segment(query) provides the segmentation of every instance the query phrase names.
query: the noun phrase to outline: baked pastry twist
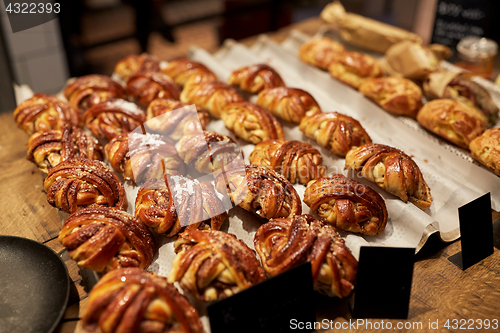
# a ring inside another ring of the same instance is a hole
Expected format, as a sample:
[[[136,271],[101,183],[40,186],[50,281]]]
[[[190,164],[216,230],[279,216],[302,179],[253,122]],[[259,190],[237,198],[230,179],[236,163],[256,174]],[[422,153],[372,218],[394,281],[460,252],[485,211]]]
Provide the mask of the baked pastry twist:
[[[210,117],[208,113],[197,108],[197,118],[190,109],[186,108],[189,104],[184,103],[170,99],[156,99],[150,103],[147,109],[147,121],[146,125],[149,130],[165,135],[176,141],[185,135],[199,134],[203,131],[210,120]],[[168,116],[161,116],[167,113],[170,113]],[[173,110],[178,110],[172,114]]]
[[[157,98],[170,98],[175,100],[179,100],[180,94],[180,90],[170,77],[160,72],[146,71],[148,72],[140,72],[135,74],[128,80],[126,90],[127,94],[135,99],[139,103],[147,107],[151,101]]]
[[[199,299],[206,302],[224,299],[250,287],[266,279],[265,273],[252,250],[233,235],[214,230],[187,230],[181,234],[174,245],[177,255],[174,260],[168,278],[169,283],[179,281],[182,289]]]
[[[63,129],[56,129],[38,132],[34,133],[29,139],[28,144],[27,158],[38,166],[42,172],[46,173],[61,162],[71,158],[78,157],[103,161],[104,157],[104,152],[102,147],[95,137],[79,128],[73,127],[66,127]]]
[[[222,112],[221,117],[227,128],[235,133],[236,136],[241,138],[254,144],[256,144],[269,139],[284,139],[283,129],[277,119],[270,113],[264,109],[256,105],[249,102],[237,102],[226,105]]]
[[[303,118],[299,126],[299,128],[306,136],[316,140],[320,145],[325,147],[333,153],[342,157],[344,157],[351,148],[357,146],[372,142],[370,137],[358,121],[351,117],[335,112],[329,112],[327,113],[319,113]]]
[[[257,65],[246,66],[233,71],[228,80],[228,84],[230,84],[238,87],[242,90],[253,93],[257,93],[264,89],[279,87],[285,87],[285,84],[280,76],[273,68],[266,64],[255,64]]]
[[[125,135],[129,133],[146,121],[146,115],[136,104],[120,99],[114,99],[96,105],[87,110],[83,116],[86,127],[91,130],[93,134],[99,138],[110,140],[119,135]]]
[[[211,131],[205,131],[197,135],[185,136],[177,143],[176,147],[179,155],[187,165],[193,166],[198,172],[205,173],[210,173],[216,170],[220,169],[224,166],[229,164],[235,159],[242,154],[240,148],[231,137]]]
[[[118,75],[124,82],[127,82],[131,77],[137,73],[146,71],[159,72],[160,70],[160,63],[158,59],[154,56],[146,53],[143,53],[139,55],[130,55],[120,60],[116,65],[114,69],[114,73]]]
[[[403,115],[415,118],[419,110],[423,106],[422,101],[423,93],[419,86],[407,79],[395,77],[384,77],[380,78],[374,78],[368,79],[359,86],[359,91],[367,97],[379,105],[385,110],[398,115]]]
[[[262,90],[259,94],[256,103],[259,106],[269,110],[272,114],[281,119],[295,123],[299,123],[305,116],[309,116],[321,112],[319,105],[311,95],[305,91],[300,89],[283,87],[277,87],[279,88],[274,88]]]
[[[94,332],[98,331],[104,333],[133,333],[137,332],[146,333],[203,333],[203,327],[196,309],[191,305],[185,297],[181,295],[173,285],[168,283],[166,278],[150,273],[138,268],[125,268],[110,272],[102,277],[98,283],[94,286],[89,296],[89,301],[82,318],[82,327],[89,332]]]
[[[47,194],[47,200],[51,205],[69,213],[73,213],[79,209],[87,207],[115,207],[119,209],[126,209],[127,203],[124,188],[118,178],[103,162],[80,158],[74,158],[61,162],[50,170],[44,182],[44,189]]]
[[[319,151],[314,148],[309,144],[298,141],[274,140],[266,140],[256,145],[253,151],[249,156],[249,160],[251,164],[269,168],[281,174],[293,184],[298,182],[302,184],[306,184],[311,180],[321,178],[325,173],[325,168],[322,164],[322,157]]]
[[[387,224],[388,214],[384,200],[379,194],[369,187],[358,182],[347,178],[342,175],[338,174],[327,178],[323,178],[310,182],[307,186],[304,195],[304,202],[310,207],[312,211],[329,223],[341,230],[352,232],[367,236],[376,236],[383,232]]]
[[[356,89],[368,78],[382,77],[383,73],[382,69],[378,62],[372,57],[366,54],[355,52],[349,52],[345,52],[334,54],[333,60],[328,67],[329,73],[335,78],[343,82]]]
[[[23,129],[26,133],[30,135],[36,132],[53,129],[61,129],[66,126],[79,126],[81,121],[78,111],[71,105],[58,99],[55,96],[39,93],[24,101],[17,106],[13,113],[16,122],[19,128]]]
[[[260,257],[266,272],[272,276],[278,275],[307,261],[311,262],[313,281],[315,289],[331,297],[335,296],[340,298],[347,297],[353,290],[356,278],[358,263],[334,227],[325,223],[306,214],[307,215],[297,215],[286,219],[282,218],[274,219],[260,226],[255,235],[254,240],[255,248]]]
[[[471,141],[485,131],[485,117],[477,109],[469,107],[455,100],[447,99],[437,99],[429,102],[421,108],[417,116],[417,121],[424,127],[436,134],[467,150]]]
[[[178,86],[183,87],[192,84],[197,84],[201,82],[213,82],[217,81],[215,74],[202,64],[198,62],[186,59],[180,59],[169,62],[168,65],[161,71],[171,77]]]
[[[300,197],[291,183],[284,177],[273,170],[264,167],[252,165],[235,165],[233,164],[224,172],[217,175],[215,180],[216,188],[220,193],[228,193],[233,203],[248,211],[253,212],[266,219],[282,217],[288,217],[302,214],[302,205]]]
[[[342,44],[325,37],[315,38],[310,40],[305,43],[300,47],[298,55],[303,62],[311,64],[322,69],[326,70],[330,64],[334,59],[335,55],[344,52],[344,48]]]
[[[425,210],[431,206],[432,199],[429,187],[425,181],[417,164],[406,154],[402,151],[395,148],[380,144],[367,144],[362,146],[354,148],[346,155],[345,162],[345,167],[361,173],[361,176],[375,183],[388,192],[398,197],[405,202],[410,201],[420,209]]]
[[[91,107],[102,102],[104,102],[114,98],[125,98],[126,93],[122,86],[107,76],[101,75],[94,74],[90,75],[84,76],[78,78],[73,82],[66,86],[64,90],[64,95],[69,102],[71,104],[82,112],[82,113]]]
[[[155,178],[162,178],[165,173],[175,175],[180,174],[184,174],[186,165],[178,155],[176,150],[171,141],[166,137],[156,134],[147,134],[145,135],[133,132],[127,135],[121,135],[111,140],[105,147],[106,156],[115,172],[122,174],[125,179],[129,179],[138,184],[143,183],[149,179]]]
[[[500,128],[497,127],[487,130],[479,136],[472,140],[469,146],[470,151],[473,158],[474,158],[495,172],[495,174],[500,175]]]
[[[221,116],[222,109],[227,105],[234,102],[239,102],[245,100],[231,87],[221,82],[199,82],[201,83],[186,85],[184,88],[180,96],[180,101],[190,104],[194,104],[201,109],[209,112],[212,117],[219,119]]]
[[[89,269],[99,272],[105,272],[124,267],[139,267],[145,269],[152,263],[155,247],[154,239],[150,231],[138,220],[128,213],[114,208],[101,207],[82,209],[69,216],[64,223],[58,238],[61,243],[69,252],[70,257],[77,262],[80,267]]]
[[[179,176],[168,177],[167,183],[163,180],[151,180],[141,187],[138,193],[135,204],[135,216],[145,224],[159,234],[164,234],[171,238],[185,229],[210,229],[219,230],[227,216],[225,209],[212,184],[208,182],[201,182],[187,177]]]

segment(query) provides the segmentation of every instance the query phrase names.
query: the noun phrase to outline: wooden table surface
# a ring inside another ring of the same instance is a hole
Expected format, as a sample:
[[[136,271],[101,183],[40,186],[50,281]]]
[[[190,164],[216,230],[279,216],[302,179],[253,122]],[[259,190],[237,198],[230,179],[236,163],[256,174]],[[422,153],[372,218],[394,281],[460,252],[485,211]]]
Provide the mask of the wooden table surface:
[[[43,188],[44,176],[35,165],[26,160],[26,144],[29,136],[16,127],[11,113],[2,113],[0,117],[0,166],[3,171],[0,175],[0,208],[1,214],[0,234],[30,238],[46,245],[61,255],[67,266],[71,281],[71,292],[67,310],[56,332],[83,332],[78,320],[82,310],[85,308],[88,294],[75,262],[71,260],[57,240],[58,233],[61,226],[61,220],[56,209],[48,205]],[[450,331],[444,327],[446,320],[463,319],[470,325],[471,320],[500,319],[500,252],[496,249],[492,255],[464,272],[449,261],[448,257],[460,251],[460,240],[449,244],[443,244],[436,237],[432,237],[416,257],[408,320],[402,322],[409,324],[421,322],[424,331],[429,331],[427,323],[439,320],[439,328],[431,332],[445,332]],[[347,300],[332,299],[320,295],[316,297],[318,320],[326,318],[341,323],[352,318],[349,311]],[[278,41],[283,40],[291,28],[298,29],[311,35],[315,33],[321,24],[320,19],[309,19],[273,34],[273,38]],[[346,332],[382,331],[363,326],[359,329],[341,329]],[[384,323],[391,322],[395,331],[416,331],[417,329],[395,329],[399,320],[384,320]],[[493,221],[500,219],[500,214],[493,211]],[[255,37],[244,41],[248,45],[254,43]],[[381,323],[381,320],[372,319],[372,323]]]

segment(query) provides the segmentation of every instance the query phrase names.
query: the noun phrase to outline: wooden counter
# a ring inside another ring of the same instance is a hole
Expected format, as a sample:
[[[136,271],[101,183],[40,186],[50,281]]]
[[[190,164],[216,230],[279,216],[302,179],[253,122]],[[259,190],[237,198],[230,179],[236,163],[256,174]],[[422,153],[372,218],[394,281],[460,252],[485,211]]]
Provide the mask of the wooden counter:
[[[79,315],[85,306],[88,295],[75,262],[71,260],[57,240],[58,234],[61,224],[57,210],[48,204],[43,189],[43,175],[35,165],[26,160],[26,144],[29,136],[17,128],[11,113],[0,114],[0,166],[3,171],[0,177],[0,208],[1,214],[0,234],[26,237],[45,244],[56,252],[61,254],[67,266],[72,283],[70,297],[67,310],[56,332],[83,332],[78,321]],[[500,319],[500,251],[495,249],[494,254],[464,272],[446,258],[460,251],[460,240],[446,245],[433,236],[416,257],[410,306],[408,322],[422,322],[424,331],[428,331],[428,323],[439,320],[439,329],[432,332],[448,332],[443,326],[447,319],[465,319],[469,325],[471,319]],[[348,321],[351,317],[346,300],[332,299],[317,294],[318,321],[325,318],[341,322]],[[284,40],[290,29],[295,28],[311,35],[315,33],[321,24],[320,19],[310,19],[280,31],[271,36],[278,41]],[[342,329],[341,332],[385,331],[383,330],[363,330]],[[255,37],[242,42],[248,45],[254,43]],[[500,218],[500,213],[493,212],[494,221]],[[395,328],[399,320],[389,320]],[[393,330],[396,331],[417,331],[411,329]],[[372,323],[382,322],[373,318]]]

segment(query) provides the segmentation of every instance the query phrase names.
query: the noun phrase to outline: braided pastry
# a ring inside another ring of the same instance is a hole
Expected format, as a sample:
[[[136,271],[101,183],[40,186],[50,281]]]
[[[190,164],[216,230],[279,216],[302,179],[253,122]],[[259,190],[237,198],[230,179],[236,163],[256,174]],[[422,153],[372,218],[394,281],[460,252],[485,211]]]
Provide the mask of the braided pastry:
[[[176,141],[185,135],[199,134],[205,129],[210,119],[210,117],[208,113],[197,108],[197,118],[190,108],[186,108],[189,104],[184,103],[170,99],[156,99],[150,103],[147,109],[147,126],[149,130],[165,135]],[[168,113],[166,116],[161,116]],[[175,112],[170,113],[175,110]]]
[[[342,44],[325,37],[315,38],[305,43],[300,47],[298,55],[303,62],[311,64],[319,68],[326,70],[331,63],[334,59],[335,55],[344,52],[344,48]]]
[[[187,230],[181,234],[174,245],[176,254],[168,279],[170,283],[178,281],[183,290],[206,302],[224,299],[266,279],[265,273],[252,250],[233,235],[214,230]]]
[[[311,180],[324,176],[325,168],[322,164],[322,157],[319,151],[314,148],[309,144],[304,143],[297,141],[275,140],[266,140],[256,145],[249,157],[250,164],[267,167],[281,174],[293,184],[298,182],[302,184],[306,184]]]
[[[267,219],[281,217],[288,217],[302,214],[302,204],[299,196],[292,184],[285,178],[273,170],[264,167],[252,165],[233,165],[227,171],[218,174],[215,181],[216,189],[221,193],[228,193],[233,202],[248,211],[254,212],[263,218]]]
[[[259,93],[256,104],[270,111],[274,115],[279,118],[290,122],[299,123],[305,116],[309,116],[321,112],[319,105],[311,95],[305,91],[300,89],[281,87],[263,90]]]
[[[328,178],[322,178],[309,183],[306,188],[304,195],[304,201],[311,209],[311,211],[317,214],[326,221],[339,229],[356,233],[368,236],[375,236],[380,234],[385,229],[387,222],[388,214],[384,200],[380,195],[368,186],[347,178],[339,174]]]
[[[141,104],[147,107],[151,101],[157,98],[170,98],[179,101],[180,91],[176,85],[169,76],[160,72],[155,72],[149,71],[147,72],[143,72],[137,73],[130,78],[127,83],[126,92]]]
[[[135,104],[121,99],[114,99],[96,105],[87,110],[83,116],[86,127],[91,130],[93,134],[99,138],[103,138],[110,140],[119,135],[125,135],[131,132],[137,127],[144,123],[146,119],[144,112]]]
[[[429,188],[425,181],[417,164],[405,153],[395,148],[380,144],[368,144],[354,148],[346,155],[345,162],[345,166],[358,172],[361,172],[361,176],[373,182],[390,193],[398,197],[405,202],[409,201],[416,205],[420,209],[425,210],[431,206],[432,200]]]
[[[256,105],[249,102],[235,102],[227,105],[223,110],[221,117],[228,129],[234,132],[236,136],[241,138],[254,144],[256,144],[269,139],[284,139],[284,134],[281,125],[273,115],[264,109]]]
[[[135,216],[145,224],[159,234],[166,234],[169,238],[179,233],[184,229],[210,229],[219,230],[223,223],[227,215],[225,209],[212,184],[208,182],[201,182],[187,177],[179,176],[168,177],[169,181],[151,180],[141,187],[138,193],[135,204]]]
[[[353,290],[356,278],[358,263],[335,228],[309,215],[297,215],[287,219],[282,218],[274,219],[260,226],[255,235],[254,240],[255,248],[260,257],[266,272],[272,276],[278,275],[307,261],[311,262],[313,281],[315,289],[331,297],[335,296],[340,298],[347,297]]]
[[[320,113],[303,118],[298,128],[307,136],[314,139],[322,146],[330,150],[334,154],[344,157],[351,148],[357,146],[372,142],[370,137],[358,121],[351,117],[335,112],[330,112],[326,113]]]
[[[139,221],[131,215],[121,210],[105,207],[81,209],[68,217],[64,223],[58,238],[61,243],[69,252],[70,257],[77,262],[80,267],[89,269],[99,272],[105,272],[124,267],[134,267],[147,268],[152,262],[155,249],[154,239],[150,231]]]
[[[243,67],[233,71],[228,80],[228,84],[236,86],[245,91],[253,93],[257,93],[264,89],[279,87],[285,87],[285,84],[279,74],[271,67],[265,64],[258,64],[254,65]]]
[[[139,55],[130,55],[120,60],[116,65],[114,71],[124,82],[127,82],[131,77],[137,73],[146,71],[159,72],[160,70],[160,64],[158,60],[155,56],[145,53]]]
[[[89,301],[82,318],[82,327],[89,332],[95,332],[99,329],[101,333],[133,333],[137,332],[146,333],[203,333],[203,327],[196,309],[191,305],[185,297],[181,295],[173,285],[168,283],[166,278],[145,271],[139,268],[124,268],[110,272],[103,276],[93,288],[89,296]]]
[[[198,107],[209,112],[212,117],[219,119],[221,116],[222,109],[227,105],[234,102],[239,102],[245,100],[231,87],[221,82],[201,82],[197,84],[186,85],[183,90],[180,96],[180,101],[190,104],[194,104]]]
[[[183,87],[192,84],[197,84],[201,82],[213,82],[217,81],[216,75],[201,63],[186,59],[180,59],[169,62],[167,66],[161,71],[171,77],[178,86]]]
[[[118,178],[103,162],[80,158],[74,158],[61,162],[50,170],[44,182],[44,189],[47,194],[47,200],[51,205],[69,213],[73,213],[79,209],[86,207],[101,207],[99,206],[115,207],[119,209],[125,209],[127,205],[124,189]]]
[[[343,82],[356,89],[369,78],[380,77],[383,75],[382,69],[378,62],[372,57],[366,54],[355,52],[348,52],[346,51],[335,55],[328,68],[329,73],[335,78]]]
[[[69,102],[71,104],[82,112],[95,105],[109,100],[115,98],[125,98],[125,91],[121,85],[107,76],[94,74],[77,78],[75,81],[65,87],[64,91],[64,95]]]
[[[145,135],[133,132],[127,135],[121,135],[111,140],[105,147],[106,158],[108,159],[115,172],[122,174],[125,179],[129,179],[138,184],[143,183],[149,179],[156,178],[163,178],[164,172],[173,175],[184,174],[185,170],[185,164],[178,155],[176,150],[171,141],[167,138],[157,134],[147,134]]]
[[[63,130],[56,129],[34,133],[29,139],[28,144],[27,158],[38,166],[41,171],[46,173],[61,162],[71,158],[78,157],[97,160],[104,160],[104,152],[102,147],[95,137],[79,128],[65,127]]]
[[[210,173],[223,167],[242,154],[240,149],[233,139],[228,136],[209,131],[205,131],[197,135],[185,136],[177,143],[176,147],[180,157],[182,158],[187,165],[192,165],[198,172],[205,173]]]
[[[61,129],[66,126],[79,126],[81,121],[78,111],[71,106],[71,105],[60,100],[54,96],[39,93],[24,101],[17,106],[13,114],[18,127],[24,130],[27,134],[31,135],[36,132],[53,129]]]

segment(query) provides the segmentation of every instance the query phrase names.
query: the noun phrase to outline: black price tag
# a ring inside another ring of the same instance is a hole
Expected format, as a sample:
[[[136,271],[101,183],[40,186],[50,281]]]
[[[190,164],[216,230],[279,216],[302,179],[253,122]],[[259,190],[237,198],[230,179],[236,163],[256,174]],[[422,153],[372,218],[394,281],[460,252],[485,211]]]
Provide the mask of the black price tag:
[[[313,298],[313,286],[310,262],[302,265],[241,292],[231,297],[208,306],[208,313],[212,333],[231,332],[248,332],[257,333],[298,331],[305,332],[311,332],[312,330],[291,329],[299,323],[310,322],[315,322],[315,308]]]
[[[411,289],[414,262],[415,248],[368,247],[361,247],[354,300],[351,304],[351,310],[353,318],[376,318],[399,319],[407,319]]]
[[[490,192],[484,195],[459,208],[459,216],[461,239],[461,245],[462,251],[448,258],[453,263],[463,270],[467,269],[490,255],[494,253],[493,246],[493,229],[491,207],[491,201]]]

